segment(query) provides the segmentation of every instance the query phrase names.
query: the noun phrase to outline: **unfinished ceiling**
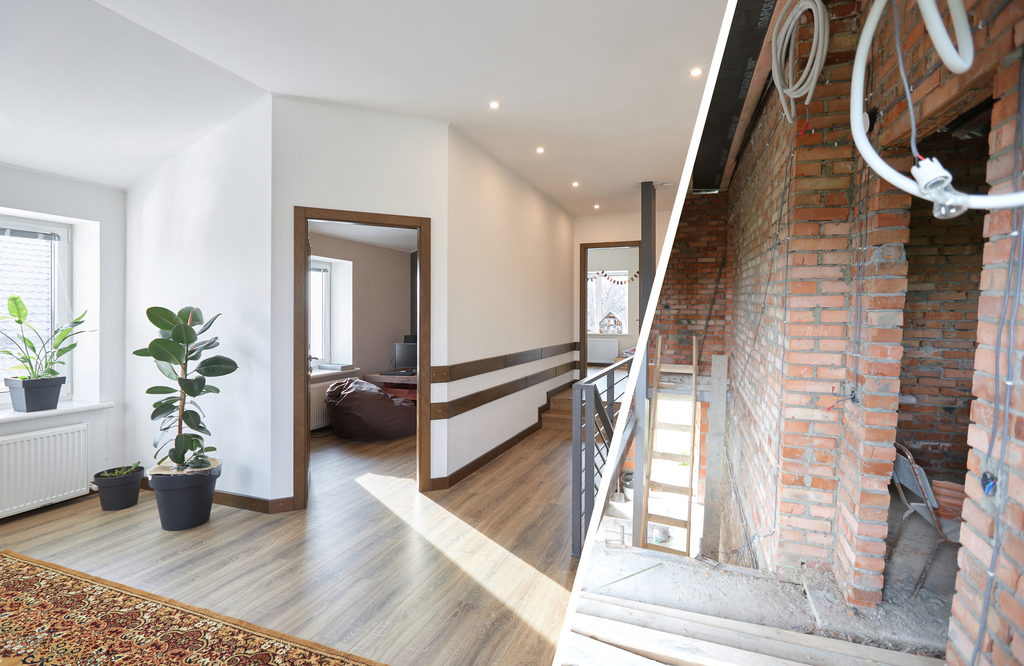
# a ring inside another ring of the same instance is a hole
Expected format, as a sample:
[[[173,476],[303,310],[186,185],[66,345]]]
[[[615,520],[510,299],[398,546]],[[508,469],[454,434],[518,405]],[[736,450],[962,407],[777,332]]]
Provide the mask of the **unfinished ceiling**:
[[[196,138],[243,110],[265,91],[447,122],[576,215],[631,212],[639,209],[639,182],[653,180],[666,198],[675,196],[675,187],[660,184],[678,181],[726,2],[679,3],[656,0],[527,0],[515,3],[484,3],[472,0],[357,2],[241,0],[201,1],[99,0],[110,12],[87,0],[0,0],[0,83],[8,93],[0,101],[0,161],[126,187]]]

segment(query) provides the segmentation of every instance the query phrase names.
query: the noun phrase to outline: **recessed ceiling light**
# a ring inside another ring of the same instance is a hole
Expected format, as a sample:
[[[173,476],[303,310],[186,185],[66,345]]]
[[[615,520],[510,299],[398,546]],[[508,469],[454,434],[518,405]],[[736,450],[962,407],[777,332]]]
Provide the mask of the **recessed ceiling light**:
[[[662,185],[662,187],[670,187],[675,185],[675,183],[673,182],[664,182],[660,185]]]
[[[696,77],[700,76],[702,74],[702,70],[699,68],[695,68],[690,71],[691,76]]]
[[[546,150],[542,147],[538,147],[536,150],[537,153],[544,153],[545,151]]]
[[[579,185],[579,183],[577,182],[573,182],[572,185],[574,187],[578,187]]]
[[[599,209],[600,207],[600,205],[596,204],[594,206],[595,209]]]
[[[493,101],[489,103],[489,107],[492,109],[498,109],[501,105],[501,103],[497,101]]]

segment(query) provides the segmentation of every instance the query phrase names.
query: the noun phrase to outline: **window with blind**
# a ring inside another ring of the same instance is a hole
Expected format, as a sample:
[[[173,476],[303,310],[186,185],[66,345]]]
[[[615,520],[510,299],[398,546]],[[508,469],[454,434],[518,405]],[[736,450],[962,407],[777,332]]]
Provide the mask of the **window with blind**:
[[[71,318],[70,287],[70,227],[0,217],[0,314],[7,315],[7,299],[12,293],[21,296],[29,311],[28,322],[46,338],[58,324],[66,323]],[[17,376],[18,372],[9,369],[19,361],[7,355],[0,355],[0,376],[6,377]],[[11,321],[0,321],[0,329],[11,336],[23,333],[21,327]],[[64,390],[66,395],[70,393],[70,354],[61,359],[67,363],[58,370],[69,378]],[[0,382],[0,403],[9,403],[8,389]],[[13,350],[13,344],[0,335],[0,349]],[[26,325],[24,334],[38,346],[39,340]]]

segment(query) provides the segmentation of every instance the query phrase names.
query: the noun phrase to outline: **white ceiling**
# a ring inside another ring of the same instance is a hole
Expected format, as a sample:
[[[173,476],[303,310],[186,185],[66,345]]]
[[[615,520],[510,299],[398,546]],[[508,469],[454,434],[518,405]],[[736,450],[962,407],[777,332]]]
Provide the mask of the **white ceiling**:
[[[266,91],[89,0],[0,0],[0,162],[123,188],[130,186],[155,168],[265,95]]]
[[[310,232],[411,253],[417,250],[418,231],[411,229],[407,229],[341,222],[310,220],[309,225]]]
[[[121,186],[134,182],[161,160],[245,108],[266,91],[448,122],[576,215],[631,212],[639,208],[639,182],[678,182],[705,79],[688,74],[693,67],[708,69],[727,0],[503,0],[360,0],[98,0],[109,12],[88,0],[0,0],[0,160]],[[660,201],[673,200],[676,188],[661,188]],[[493,99],[503,104],[496,112],[486,106]]]

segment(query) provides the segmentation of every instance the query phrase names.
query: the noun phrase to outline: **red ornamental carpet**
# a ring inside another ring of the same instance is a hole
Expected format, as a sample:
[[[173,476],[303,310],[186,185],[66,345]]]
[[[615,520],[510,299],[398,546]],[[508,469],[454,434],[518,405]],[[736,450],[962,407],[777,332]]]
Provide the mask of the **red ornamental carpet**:
[[[150,666],[187,664],[201,666],[384,666],[374,662],[271,631],[233,619],[7,551],[0,551],[0,666],[30,665],[39,666]]]

